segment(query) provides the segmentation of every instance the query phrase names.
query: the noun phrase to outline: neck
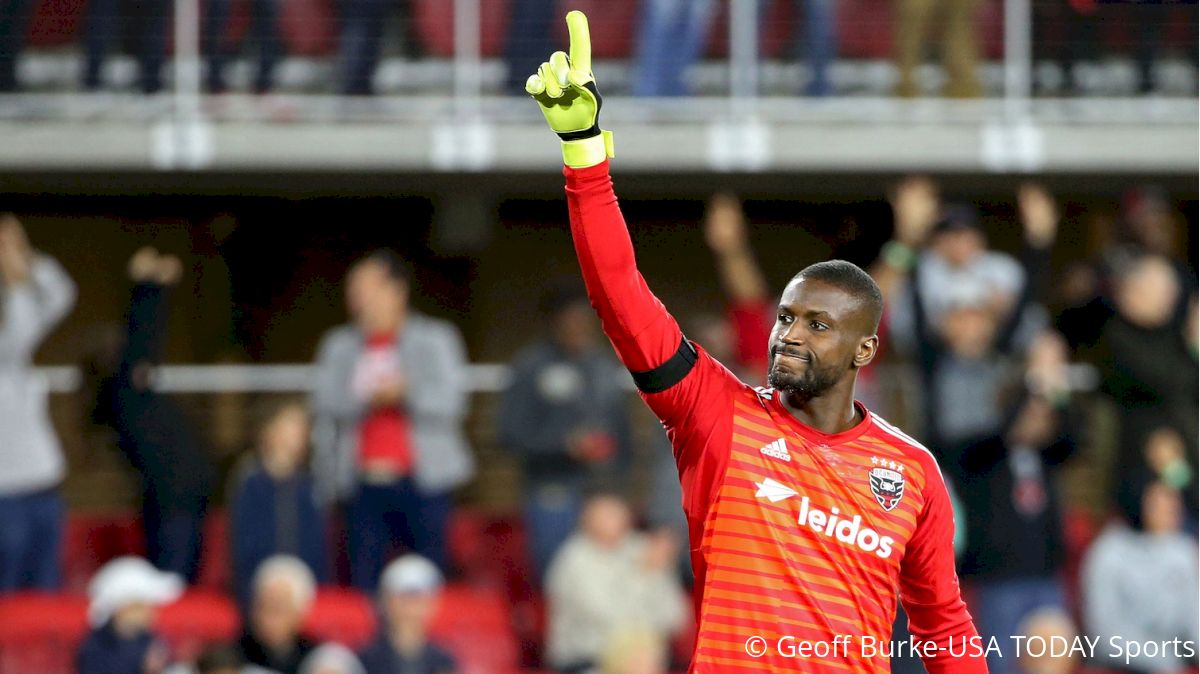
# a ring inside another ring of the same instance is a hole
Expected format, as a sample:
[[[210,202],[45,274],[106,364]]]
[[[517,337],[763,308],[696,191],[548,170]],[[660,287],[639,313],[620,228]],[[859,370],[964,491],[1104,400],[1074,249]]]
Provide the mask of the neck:
[[[808,426],[826,434],[836,434],[851,429],[861,421],[861,416],[854,402],[854,383],[852,378],[847,385],[839,384],[820,396],[814,397],[788,391],[781,399],[783,406],[798,420]]]
[[[401,623],[393,626],[390,632],[390,639],[395,649],[401,654],[410,655],[420,650],[425,644],[424,630],[418,625],[406,623]]]

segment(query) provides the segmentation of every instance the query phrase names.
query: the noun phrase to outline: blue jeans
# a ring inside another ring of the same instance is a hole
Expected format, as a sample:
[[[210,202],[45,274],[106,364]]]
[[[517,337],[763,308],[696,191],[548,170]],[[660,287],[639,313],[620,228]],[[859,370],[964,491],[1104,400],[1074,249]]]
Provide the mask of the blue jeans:
[[[803,11],[804,21],[804,41],[807,57],[813,77],[806,88],[806,94],[810,96],[826,96],[833,92],[828,77],[829,66],[836,54],[835,16],[835,0],[796,0],[797,11]]]
[[[1037,610],[1044,608],[1054,608],[1065,610],[1066,604],[1061,585],[1057,579],[1032,577],[980,582],[972,584],[976,600],[973,612],[977,627],[985,641],[994,636],[1003,653],[1002,657],[988,654],[988,669],[991,674],[1017,674],[1015,644],[1010,637],[1018,634],[1023,620]]]
[[[374,591],[378,584],[379,577],[393,550],[397,547],[423,555],[445,570],[445,532],[452,506],[449,492],[423,494],[416,489],[411,480],[404,479],[390,484],[360,484],[356,497],[347,506],[351,577],[352,585],[365,591]]]
[[[255,93],[265,93],[271,89],[273,72],[282,51],[278,27],[280,0],[251,0],[251,23],[249,36],[257,50],[259,56],[257,73],[253,84]],[[207,86],[210,91],[217,93],[224,91],[226,87],[223,72],[230,53],[225,40],[232,0],[209,0],[204,35],[208,57]]]
[[[162,67],[165,59],[167,32],[173,9],[172,3],[165,0],[89,0],[86,10],[86,19],[84,87],[92,91],[100,86],[102,65],[114,40],[118,40],[123,32],[137,36],[140,71],[140,87],[144,93],[155,93],[162,88]]]
[[[15,69],[17,60],[24,44],[29,22],[34,6],[33,0],[0,0],[0,91],[11,91],[16,89]]]
[[[636,71],[633,83],[633,95],[638,96],[682,96],[688,94],[683,77],[687,68],[696,62],[707,44],[714,6],[713,0],[643,0],[641,6],[641,21],[635,44]]]
[[[61,556],[65,509],[63,501],[56,488],[13,496],[0,496],[0,593],[23,589],[57,590],[61,583]]]
[[[544,485],[533,488],[526,498],[524,508],[529,549],[539,580],[544,576],[560,546],[571,534],[577,526],[583,503],[578,489],[562,485]]]

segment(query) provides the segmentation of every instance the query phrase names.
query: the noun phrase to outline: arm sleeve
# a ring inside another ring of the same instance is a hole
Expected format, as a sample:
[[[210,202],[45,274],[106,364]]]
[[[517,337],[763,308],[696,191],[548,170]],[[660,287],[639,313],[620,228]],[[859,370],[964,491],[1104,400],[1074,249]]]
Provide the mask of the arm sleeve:
[[[316,417],[324,417],[340,423],[349,423],[357,421],[365,411],[365,405],[350,389],[350,373],[347,372],[337,351],[338,332],[330,332],[322,341],[318,349],[311,395],[311,407]]]
[[[930,460],[926,467],[928,478],[925,488],[926,498],[914,533],[901,563],[900,578],[900,599],[909,617],[909,630],[919,641],[931,641],[944,650],[922,659],[929,674],[987,674],[986,662],[981,649],[975,649],[978,633],[961,595],[955,564],[953,540],[955,525],[947,487],[935,463]],[[965,648],[967,657],[954,657],[945,649],[952,639],[959,654]]]
[[[162,362],[167,327],[168,311],[168,290],[164,287],[152,284],[138,284],[133,288],[127,321],[127,341],[122,364],[123,368],[127,370],[140,362],[147,362],[156,365]]]
[[[684,508],[689,518],[695,544],[712,489],[724,468],[732,426],[732,394],[742,386],[735,376],[696,345],[685,341],[677,322],[653,294],[636,266],[632,242],[617,202],[609,172],[608,162],[582,169],[564,168],[572,236],[590,300],[622,364],[644,382],[644,374],[671,370],[665,386],[648,390],[640,385],[642,397],[665,426],[672,443],[684,493]]]
[[[29,279],[24,283],[6,289],[0,299],[0,362],[16,363],[29,361],[43,339],[67,314],[75,303],[77,292],[76,286],[59,263],[50,257],[39,255],[33,259]]]
[[[408,401],[410,411],[413,416],[426,421],[453,425],[459,423],[466,413],[468,403],[467,374],[464,364],[469,362],[464,341],[458,329],[447,325],[438,328],[440,348],[432,352],[428,362],[416,364],[421,370],[420,380],[423,386],[410,394]]]

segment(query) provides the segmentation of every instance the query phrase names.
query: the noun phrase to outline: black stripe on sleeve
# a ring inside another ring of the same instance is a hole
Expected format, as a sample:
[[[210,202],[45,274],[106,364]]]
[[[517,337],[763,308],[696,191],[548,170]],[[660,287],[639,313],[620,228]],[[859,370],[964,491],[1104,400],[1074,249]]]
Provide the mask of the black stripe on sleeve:
[[[631,373],[637,388],[642,392],[651,394],[659,393],[668,389],[682,381],[692,369],[698,359],[698,355],[693,345],[684,337],[677,352],[669,359],[661,365],[649,371]]]

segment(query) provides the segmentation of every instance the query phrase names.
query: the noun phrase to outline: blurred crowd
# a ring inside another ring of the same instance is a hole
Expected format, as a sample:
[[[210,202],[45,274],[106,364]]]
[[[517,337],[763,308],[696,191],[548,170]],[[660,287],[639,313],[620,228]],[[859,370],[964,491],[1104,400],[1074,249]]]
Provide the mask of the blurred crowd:
[[[1164,195],[1151,188],[1131,192],[1096,258],[1074,256],[1056,278],[1050,273],[1063,210],[1044,186],[1024,184],[1016,195],[1020,252],[1014,256],[990,246],[980,214],[970,203],[945,203],[934,180],[916,175],[892,186],[893,231],[870,267],[885,296],[884,360],[861,375],[858,397],[891,418],[904,416],[937,457],[955,496],[959,571],[981,633],[1000,637],[1005,657],[993,658],[992,672],[1076,672],[1079,667],[1159,674],[1195,669],[1196,661],[1159,654],[1120,662],[1015,658],[1008,635],[1094,636],[1154,641],[1200,640],[1197,552],[1197,282],[1185,257],[1183,220]],[[413,275],[405,259],[386,249],[367,254],[345,272],[346,324],[331,328],[319,344],[308,399],[277,400],[265,410],[254,444],[233,471],[228,492],[231,594],[241,614],[242,638],[180,658],[155,631],[155,613],[197,580],[206,516],[219,478],[204,437],[177,398],[156,391],[153,372],[163,357],[171,295],[186,269],[178,258],[146,246],[129,259],[125,331],[88,355],[81,386],[90,424],[106,428],[140,479],[146,556],[112,559],[95,573],[87,589],[89,633],[77,651],[79,673],[279,672],[285,674],[442,674],[459,671],[456,653],[429,636],[441,591],[464,571],[446,550],[456,491],[476,477],[475,457],[463,429],[469,406],[466,347],[457,326],[412,309]],[[533,663],[557,672],[653,674],[681,664],[690,623],[687,531],[674,464],[660,428],[647,439],[654,456],[648,499],[635,496],[630,389],[578,283],[548,283],[541,302],[540,335],[514,356],[496,417],[495,438],[521,466],[519,525],[525,549],[503,562],[546,606]],[[75,304],[76,288],[67,269],[33,247],[16,215],[0,214],[0,550],[0,593],[60,590],[65,508],[59,489],[66,467],[32,354]],[[775,297],[754,252],[751,227],[736,196],[714,196],[700,225],[728,303],[716,313],[680,313],[688,334],[748,382],[762,382]],[[357,652],[336,643],[316,643],[303,628],[318,589],[339,584],[374,599],[380,628]],[[1104,514],[1079,547],[1058,478],[1079,456],[1105,465]],[[899,401],[885,378],[912,379]],[[1095,422],[1104,409],[1116,428]]]
[[[891,59],[895,66],[894,94],[910,98],[931,90],[920,83],[919,66],[936,53],[942,66],[941,91],[945,96],[965,98],[981,96],[980,58],[1000,59],[1002,3],[989,0],[897,0],[883,5],[855,0],[761,0],[748,7],[750,24],[758,26],[760,58],[795,58],[805,66],[801,83],[792,85],[794,95],[819,96],[835,93],[830,66],[841,59]],[[406,58],[441,57],[453,51],[453,11],[450,1],[316,0],[288,4],[275,0],[206,0],[199,28],[207,92],[227,91],[230,61],[243,58],[253,64],[248,89],[260,95],[275,88],[277,67],[289,53],[333,62],[333,89],[344,95],[371,95],[376,89],[376,71],[384,54],[399,54]],[[170,1],[90,0],[80,3],[55,3],[48,0],[5,0],[0,6],[0,92],[18,89],[17,65],[30,33],[52,35],[51,45],[78,40],[82,53],[79,84],[88,92],[108,88],[104,64],[118,50],[134,58],[138,65],[137,87],[150,94],[163,89],[173,10]],[[1156,64],[1166,56],[1179,57],[1194,65],[1195,8],[1153,3],[1097,3],[1086,0],[1040,0],[1034,3],[1033,40],[1037,60],[1058,63],[1063,73],[1058,93],[1078,93],[1086,88],[1077,64],[1120,56],[1134,62],[1134,91],[1149,92],[1159,88]],[[707,55],[725,57],[727,21],[746,4],[703,0],[611,0],[593,5],[597,34],[619,46],[603,56],[631,59],[630,92],[637,96],[681,96],[695,91],[689,68]],[[498,57],[505,64],[507,93],[522,93],[524,81],[552,51],[561,47],[561,3],[557,0],[489,0],[481,4],[483,55]]]

